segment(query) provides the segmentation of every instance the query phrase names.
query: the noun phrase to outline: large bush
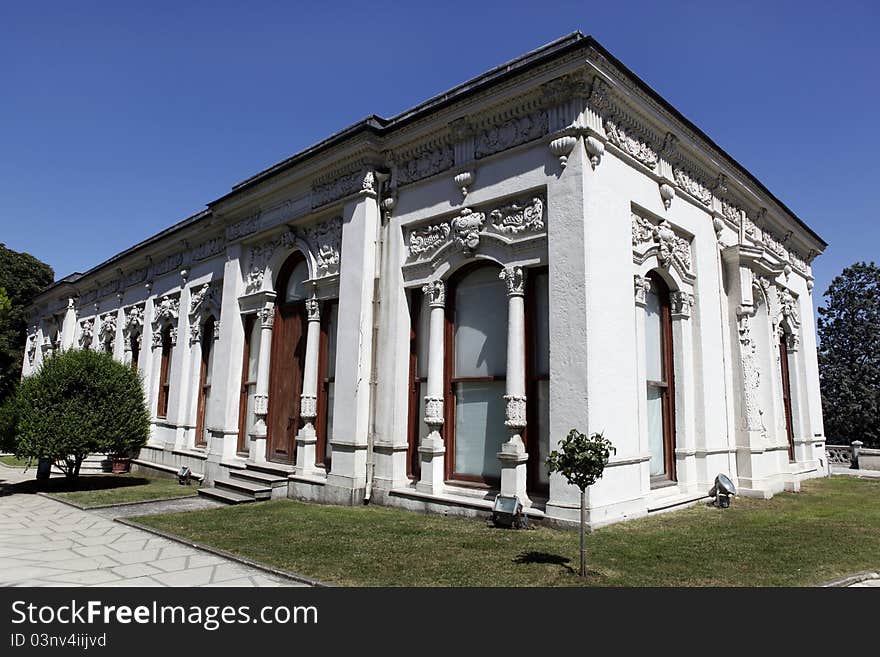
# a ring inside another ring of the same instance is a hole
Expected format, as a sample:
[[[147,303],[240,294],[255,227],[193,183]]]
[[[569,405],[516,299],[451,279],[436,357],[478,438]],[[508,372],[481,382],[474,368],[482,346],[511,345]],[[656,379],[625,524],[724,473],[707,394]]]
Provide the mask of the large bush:
[[[78,476],[81,463],[91,453],[124,454],[134,452],[146,443],[149,430],[149,417],[140,380],[136,372],[104,353],[87,350],[68,350],[48,358],[35,374],[22,380],[17,393],[15,408],[17,419],[15,427],[16,439],[15,451],[17,455],[51,459],[72,480]]]

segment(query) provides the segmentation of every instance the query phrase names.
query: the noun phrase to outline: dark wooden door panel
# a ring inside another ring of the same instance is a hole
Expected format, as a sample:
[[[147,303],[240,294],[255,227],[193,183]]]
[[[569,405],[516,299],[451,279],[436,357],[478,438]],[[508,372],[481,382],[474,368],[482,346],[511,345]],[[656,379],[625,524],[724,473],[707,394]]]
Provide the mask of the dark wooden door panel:
[[[277,305],[276,310],[272,342],[268,417],[267,460],[293,464],[295,456],[295,439],[299,426],[300,397],[302,390],[302,377],[305,354],[305,338],[304,303]]]

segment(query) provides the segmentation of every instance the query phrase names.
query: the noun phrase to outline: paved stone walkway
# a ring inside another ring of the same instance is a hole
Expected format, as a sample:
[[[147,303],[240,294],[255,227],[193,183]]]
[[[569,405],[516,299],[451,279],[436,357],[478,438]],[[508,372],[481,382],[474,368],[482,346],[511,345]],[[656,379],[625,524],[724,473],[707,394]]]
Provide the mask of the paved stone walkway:
[[[867,587],[876,588],[880,588],[880,578],[876,578],[878,579],[874,579],[863,581],[852,585],[848,588]]]
[[[0,495],[0,586],[196,586],[259,587],[296,586],[296,582],[139,530],[41,496],[29,494]]]

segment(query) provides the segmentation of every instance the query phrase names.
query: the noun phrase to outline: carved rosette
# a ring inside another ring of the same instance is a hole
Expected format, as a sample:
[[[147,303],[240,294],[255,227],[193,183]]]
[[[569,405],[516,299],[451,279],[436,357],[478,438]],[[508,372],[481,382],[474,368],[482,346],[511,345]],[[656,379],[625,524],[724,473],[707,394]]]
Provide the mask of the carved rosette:
[[[316,418],[317,414],[317,399],[315,395],[303,394],[301,396],[301,415],[306,422],[310,422]]]
[[[316,298],[313,297],[306,300],[305,305],[307,313],[307,321],[312,322],[320,321],[320,304]]]
[[[451,221],[451,227],[453,236],[456,243],[465,251],[473,251],[479,246],[480,236],[485,220],[485,215],[481,212],[475,212],[468,208],[464,208],[459,216],[455,218]]]
[[[433,308],[440,308],[444,307],[446,290],[445,283],[441,280],[435,280],[423,285],[422,290],[428,300],[429,306]]]
[[[499,232],[517,234],[528,230],[535,231],[544,231],[544,203],[540,197],[534,197],[526,204],[513,203],[491,211],[489,215],[492,226]]]
[[[502,269],[499,274],[499,278],[505,281],[507,285],[507,291],[509,296],[523,296],[525,291],[526,274],[522,267],[516,266],[509,266]]]
[[[515,395],[505,395],[504,398],[506,402],[506,415],[505,426],[514,430],[520,430],[526,427],[526,397]]]
[[[691,315],[691,310],[694,305],[695,300],[693,295],[684,291],[674,291],[670,293],[671,312],[673,316],[684,318],[689,318]]]
[[[634,275],[634,295],[636,304],[643,306],[646,304],[646,295],[651,287],[651,281],[646,277],[638,275]]]
[[[425,396],[425,416],[424,420],[426,424],[432,427],[438,428],[444,423],[444,403],[442,397],[437,397]]]

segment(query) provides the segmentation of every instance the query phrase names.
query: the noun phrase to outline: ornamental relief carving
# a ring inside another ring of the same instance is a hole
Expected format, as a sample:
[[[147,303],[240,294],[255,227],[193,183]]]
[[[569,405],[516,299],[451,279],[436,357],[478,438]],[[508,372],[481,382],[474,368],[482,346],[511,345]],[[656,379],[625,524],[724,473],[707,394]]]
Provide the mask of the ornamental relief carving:
[[[548,130],[548,117],[545,109],[538,109],[522,116],[498,120],[477,133],[475,141],[475,158],[482,158],[544,136]]]
[[[622,118],[606,119],[604,123],[605,132],[610,142],[626,153],[652,170],[658,165],[659,157],[655,149],[650,145],[652,141],[645,130],[639,127],[634,123],[629,123]]]
[[[372,170],[359,169],[352,172],[344,174],[327,181],[315,182],[312,186],[312,197],[311,206],[315,208],[345,197],[360,191],[373,191],[373,174]]]
[[[437,397],[425,396],[425,416],[424,420],[426,424],[434,427],[438,427],[444,423],[444,406],[442,397]]]
[[[511,429],[521,429],[527,426],[526,415],[526,396],[506,395],[504,397],[506,403],[506,415],[505,426]]]
[[[459,215],[447,221],[432,224],[410,230],[406,238],[409,258],[413,260],[428,256],[448,244],[453,243],[466,252],[474,252],[479,246],[483,234],[499,234],[517,239],[532,234],[544,233],[546,226],[545,210],[546,206],[543,196],[534,196],[524,200],[509,202],[488,212],[488,223],[486,212],[464,208]]]
[[[503,268],[499,274],[499,278],[505,281],[507,288],[507,292],[509,296],[523,296],[525,291],[526,274],[524,268],[517,266],[509,266]]]
[[[86,319],[80,322],[80,329],[79,344],[81,348],[86,349],[90,348],[93,340],[93,333],[95,321],[93,317],[89,319]]]
[[[397,167],[396,176],[396,182],[400,185],[405,185],[440,173],[454,166],[454,151],[452,146],[448,144],[439,144],[441,145],[430,146],[417,150],[415,154]]]
[[[750,322],[751,318],[747,311],[742,311],[738,318],[738,329],[741,348],[741,365],[743,376],[743,398],[745,431],[761,431],[766,437],[766,427],[763,420],[763,413],[759,400],[760,374],[757,364],[756,345],[751,336]]]
[[[114,311],[100,316],[99,342],[104,345],[110,345],[111,349],[115,346],[117,327],[117,315]]]
[[[338,273],[341,258],[342,218],[338,216],[308,227],[296,232],[309,246],[318,269],[316,277],[328,276]]]
[[[697,178],[681,168],[673,168],[673,174],[677,186],[695,198],[701,203],[707,207],[711,207],[712,203],[713,194],[706,184]]]
[[[37,348],[37,338],[36,334],[32,334],[28,336],[27,344],[27,348],[26,352],[29,365],[33,366],[35,360]]]
[[[648,219],[633,212],[632,217],[632,243],[637,262],[643,262],[647,256],[656,253],[661,265],[668,270],[674,266],[684,276],[693,278],[690,241],[678,235],[667,220],[656,225]]]
[[[691,311],[695,304],[695,300],[694,295],[684,291],[674,291],[670,293],[670,302],[672,315],[687,318],[691,316]]]
[[[190,301],[190,308],[189,312],[190,316],[207,313],[212,310],[218,315],[221,304],[222,289],[219,281],[211,281],[213,282],[203,284],[191,290]]]

